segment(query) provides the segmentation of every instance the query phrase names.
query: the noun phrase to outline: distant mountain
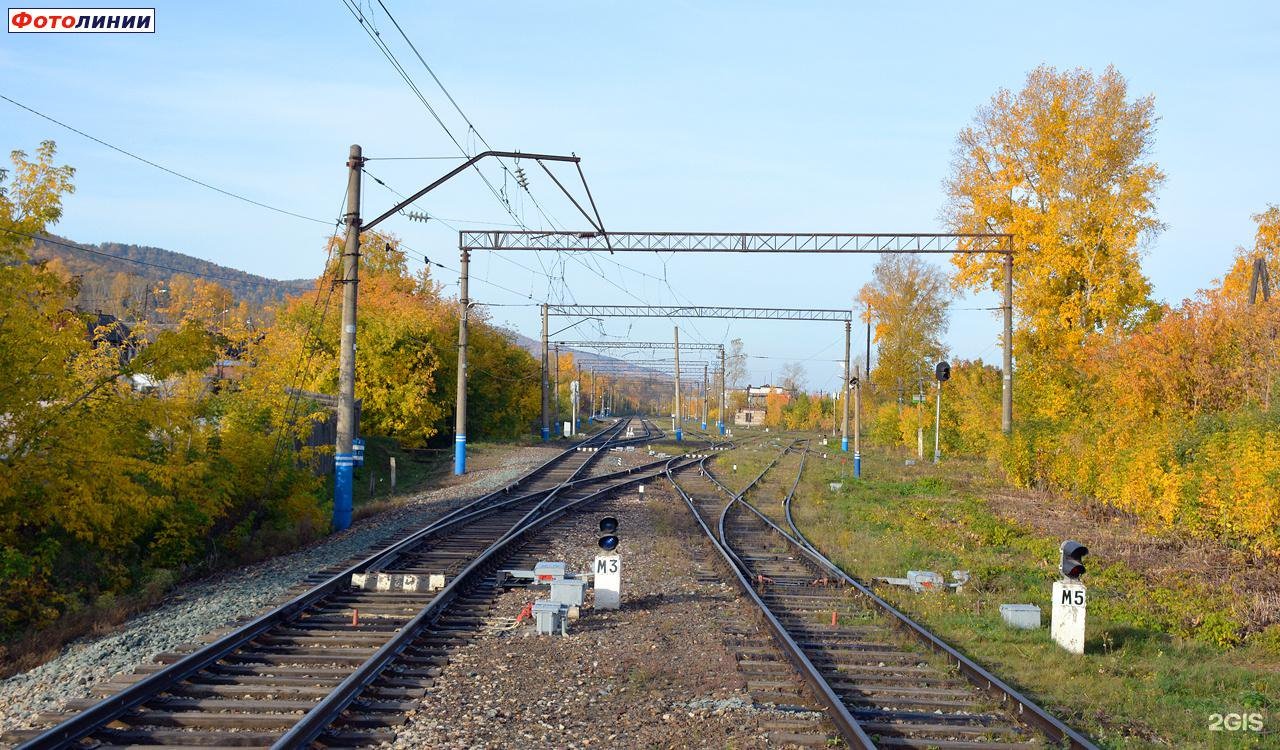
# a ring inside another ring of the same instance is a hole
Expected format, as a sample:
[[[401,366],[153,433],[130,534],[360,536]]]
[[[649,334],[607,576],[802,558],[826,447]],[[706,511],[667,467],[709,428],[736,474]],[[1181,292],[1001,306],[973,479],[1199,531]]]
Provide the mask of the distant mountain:
[[[82,277],[82,285],[88,294],[103,294],[102,298],[87,297],[86,302],[105,310],[119,302],[107,291],[117,275],[121,274],[131,282],[130,286],[153,286],[166,282],[177,273],[209,277],[228,289],[237,298],[257,308],[280,301],[287,295],[306,290],[313,283],[311,279],[277,280],[248,273],[178,252],[153,247],[110,242],[95,244],[79,243],[49,234],[50,241],[36,239],[31,255],[34,260],[59,259],[71,273]],[[74,249],[59,243],[85,249]]]
[[[585,368],[589,368],[594,363],[608,364],[615,369],[619,368],[636,375],[650,375],[655,374],[654,369],[632,364],[627,360],[608,356],[593,352],[570,348],[562,348],[561,353],[572,353],[576,362],[580,363]],[[537,359],[541,357],[541,342],[508,329],[504,329],[510,340],[531,353]]]

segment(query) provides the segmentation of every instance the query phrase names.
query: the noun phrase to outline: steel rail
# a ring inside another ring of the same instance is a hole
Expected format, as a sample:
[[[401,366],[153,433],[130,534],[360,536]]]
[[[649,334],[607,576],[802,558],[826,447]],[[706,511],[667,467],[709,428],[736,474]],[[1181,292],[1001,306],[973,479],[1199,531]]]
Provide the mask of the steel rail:
[[[744,563],[709,528],[689,495],[676,479],[669,467],[665,474],[686,503],[697,522],[732,571],[734,580],[743,592],[759,609],[775,639],[782,647],[782,651],[827,709],[828,718],[833,722],[842,738],[850,747],[874,750],[876,746],[858,723],[821,673],[755,590],[740,567]],[[702,458],[697,465],[707,476],[711,476],[706,465],[708,458]],[[726,510],[740,498],[735,495],[725,506]]]
[[[503,488],[489,493],[447,514],[389,547],[361,560],[281,605],[261,615],[192,653],[164,667],[17,746],[18,750],[44,750],[67,747],[112,722],[125,713],[153,699],[169,687],[199,672],[248,644],[272,628],[288,622],[347,584],[351,575],[375,570],[395,558],[427,537],[452,527],[477,512],[489,513],[509,503],[486,504],[527,482],[584,447],[601,440],[607,445],[626,422],[620,421],[605,430],[571,446]],[[597,456],[591,456],[586,463],[593,462]],[[633,442],[647,437],[628,439]]]
[[[286,750],[305,746],[317,740],[332,723],[381,673],[400,653],[419,637],[421,631],[433,624],[478,574],[490,572],[489,567],[503,551],[572,509],[628,486],[661,475],[645,472],[636,477],[634,469],[628,471],[630,477],[560,506],[548,510],[522,527],[518,534],[508,535],[476,557],[451,581],[408,623],[389,641],[316,705],[271,746],[275,750]],[[661,464],[667,466],[686,458],[678,456],[647,464],[650,470]]]
[[[775,531],[796,545],[799,552],[819,567],[827,570],[839,580],[851,587],[881,611],[890,616],[891,622],[917,639],[934,651],[942,654],[959,669],[975,687],[1017,705],[1017,711],[1010,712],[1021,722],[1043,733],[1053,742],[1064,743],[1073,750],[1099,750],[1092,742],[1051,715],[1038,705],[945,642],[845,572],[842,568],[824,555],[792,524],[797,536],[794,538],[752,504],[744,499],[739,501]],[[803,470],[803,461],[796,482],[783,504],[790,519],[790,504],[799,482],[799,475]]]

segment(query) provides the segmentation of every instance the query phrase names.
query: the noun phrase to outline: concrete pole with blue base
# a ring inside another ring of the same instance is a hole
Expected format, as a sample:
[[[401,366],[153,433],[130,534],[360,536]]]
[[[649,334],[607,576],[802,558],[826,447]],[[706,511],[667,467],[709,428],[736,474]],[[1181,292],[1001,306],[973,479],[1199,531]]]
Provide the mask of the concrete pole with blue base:
[[[339,349],[338,402],[336,430],[334,500],[332,523],[334,531],[346,530],[351,523],[354,457],[353,444],[355,433],[355,400],[354,395],[356,340],[359,236],[361,228],[360,205],[361,176],[363,161],[360,145],[352,145],[349,153],[348,172],[347,207],[344,221],[347,225],[341,260],[343,292],[343,303]]]
[[[542,355],[541,394],[542,420],[541,434],[543,442],[548,442],[550,435],[549,381],[549,352],[548,329],[548,304],[544,303],[542,307]]]
[[[675,438],[676,442],[682,442],[681,392],[680,387],[679,335],[678,326],[674,328],[675,393],[674,428]]]
[[[467,391],[467,354],[468,320],[470,301],[468,297],[469,291],[469,250],[460,247],[459,313],[458,361],[457,370],[454,475],[463,475],[466,470]]]
[[[720,418],[718,421],[719,435],[724,436],[726,431],[727,407],[727,381],[726,358],[724,346],[720,345],[721,396],[720,403]]]
[[[851,321],[846,320],[845,325],[845,344],[844,367],[842,391],[842,431],[841,450],[846,453],[849,449],[849,413],[850,387],[852,376],[850,365],[851,337]]]
[[[702,392],[702,403],[701,430],[706,432],[707,426],[708,402],[708,373],[707,366],[704,362],[704,374]]]
[[[860,402],[861,380],[859,377],[853,388],[854,418],[853,430],[854,444],[854,474],[855,478],[860,478],[861,474],[860,431]]]

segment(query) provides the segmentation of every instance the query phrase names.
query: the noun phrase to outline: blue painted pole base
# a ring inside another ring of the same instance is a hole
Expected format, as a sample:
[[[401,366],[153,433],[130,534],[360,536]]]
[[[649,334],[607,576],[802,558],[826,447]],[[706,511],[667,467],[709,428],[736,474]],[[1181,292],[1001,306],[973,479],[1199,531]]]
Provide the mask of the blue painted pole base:
[[[465,474],[466,468],[466,439],[465,435],[456,435],[455,440],[454,475],[461,475]]]
[[[701,426],[701,430],[705,431],[707,428],[707,423],[702,421]]]
[[[335,478],[334,501],[332,523],[334,531],[342,531],[350,527],[352,513],[353,471],[354,457],[352,453],[335,454]]]
[[[541,430],[542,442],[549,442],[550,431],[548,427],[543,427]]]
[[[683,435],[681,428],[677,427],[675,430],[675,438],[676,442],[682,442]]]
[[[842,436],[841,445],[841,450],[844,452],[848,452],[849,446],[848,438]]]
[[[726,431],[725,424],[721,421],[718,425],[719,434],[722,436],[725,435]]]
[[[855,478],[861,478],[861,458],[860,453],[855,452],[854,457],[854,474]]]

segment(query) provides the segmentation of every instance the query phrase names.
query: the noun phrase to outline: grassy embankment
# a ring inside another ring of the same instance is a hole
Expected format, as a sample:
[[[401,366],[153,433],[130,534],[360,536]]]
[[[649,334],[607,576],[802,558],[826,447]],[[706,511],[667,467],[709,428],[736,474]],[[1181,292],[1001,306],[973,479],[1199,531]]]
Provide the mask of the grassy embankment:
[[[886,599],[1105,747],[1252,748],[1280,746],[1280,635],[1274,628],[1251,635],[1232,647],[1218,644],[1238,629],[1235,601],[1221,582],[1194,575],[1161,578],[1096,555],[1087,561],[1090,602],[1086,656],[1073,657],[1052,644],[1048,632],[1050,586],[1056,578],[1059,538],[998,514],[983,496],[1002,489],[980,462],[960,460],[906,467],[902,457],[873,453],[864,457],[864,480],[845,478],[841,491],[829,491],[828,482],[842,480],[842,466],[835,460],[810,459],[793,510],[803,532],[845,570],[865,581],[877,576],[903,576],[908,569],[935,570],[948,577],[951,570],[969,569],[974,581],[962,592],[919,595],[891,586],[878,587]],[[746,448],[730,452],[717,461],[717,470],[733,486],[745,485],[772,457],[772,450]],[[1021,632],[1002,625],[1000,603],[1036,603],[1044,610],[1044,628]],[[1265,732],[1210,731],[1213,714],[1262,713]]]

